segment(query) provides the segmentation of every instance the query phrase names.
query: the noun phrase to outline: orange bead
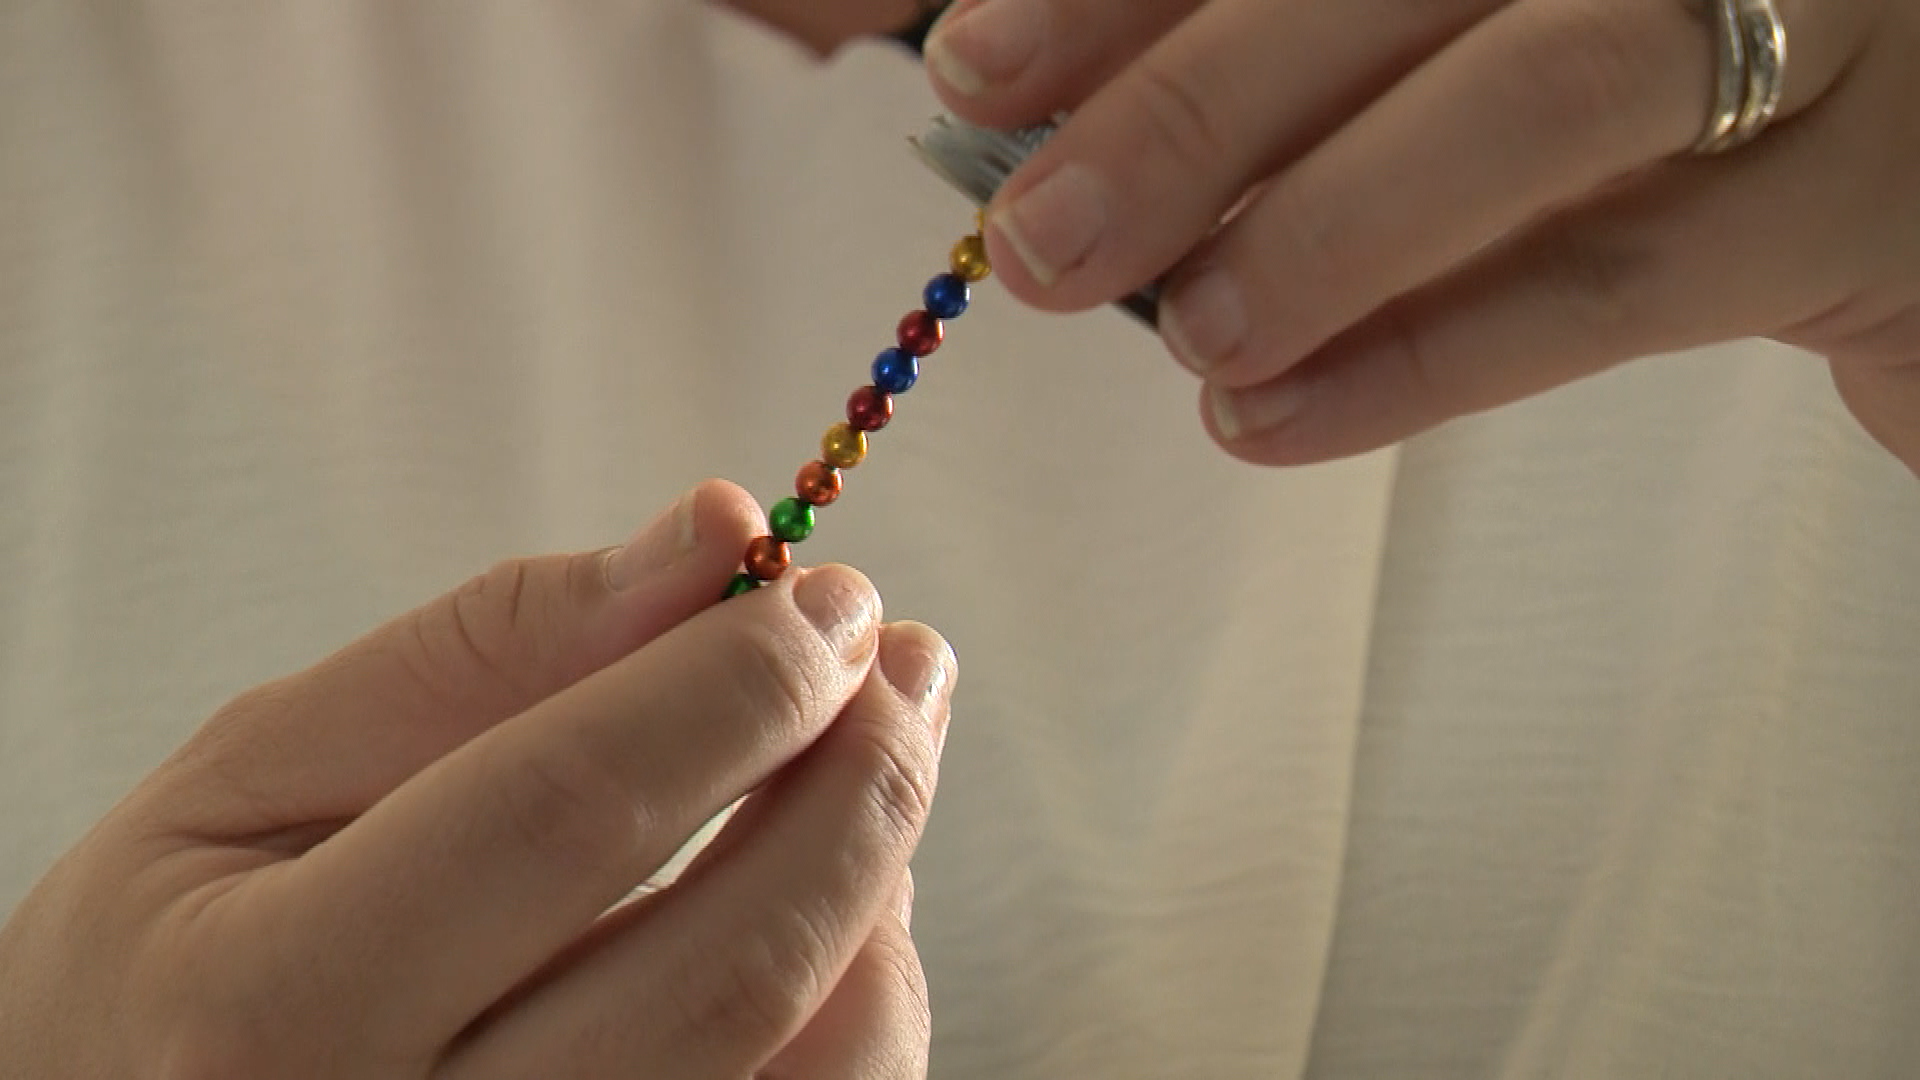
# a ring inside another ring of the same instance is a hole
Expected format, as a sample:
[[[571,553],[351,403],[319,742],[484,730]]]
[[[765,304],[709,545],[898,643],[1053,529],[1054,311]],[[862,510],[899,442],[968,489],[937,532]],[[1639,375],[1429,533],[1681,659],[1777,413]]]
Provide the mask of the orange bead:
[[[800,499],[815,507],[825,506],[835,501],[841,493],[843,485],[842,477],[836,468],[821,461],[808,462],[801,468],[796,478],[795,490]]]
[[[747,572],[761,581],[772,581],[778,579],[791,565],[791,553],[788,544],[772,536],[760,536],[749,543],[743,562]]]
[[[868,452],[866,435],[843,422],[833,425],[822,438],[822,460],[837,468],[849,468],[859,465]]]

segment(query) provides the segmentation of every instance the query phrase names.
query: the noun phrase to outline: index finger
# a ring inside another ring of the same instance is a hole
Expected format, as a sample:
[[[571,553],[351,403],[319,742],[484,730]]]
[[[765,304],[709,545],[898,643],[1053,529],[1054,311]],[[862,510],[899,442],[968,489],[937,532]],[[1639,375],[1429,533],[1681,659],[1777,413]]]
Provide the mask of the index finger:
[[[1533,0],[1506,8],[1449,45],[1294,166],[1284,171],[1169,284],[1162,316],[1166,338],[1184,363],[1217,386],[1243,388],[1270,379],[1365,317],[1471,259],[1528,222],[1687,146],[1704,117],[1710,58],[1705,30],[1678,0]]]
[[[281,957],[331,1000],[365,1002],[364,1029],[375,1044],[431,1051],[548,960],[672,856],[707,821],[793,758],[824,730],[858,688],[873,659],[879,604],[870,584],[852,570],[830,566],[711,609],[634,654],[489,732],[424,771],[331,839],[257,884],[273,894],[262,909],[284,911],[298,944]]]
[[[1107,302],[1158,277],[1205,238],[1258,181],[1302,154],[1434,49],[1507,0],[1449,0],[1408,4],[1401,0],[1211,0],[1173,28],[1088,99],[1000,192],[989,215],[990,252],[1004,285],[1024,300],[1050,310],[1078,310]],[[1082,32],[1091,37],[1125,32],[1109,15],[1090,19]],[[990,6],[1050,3],[1059,0],[989,0]]]

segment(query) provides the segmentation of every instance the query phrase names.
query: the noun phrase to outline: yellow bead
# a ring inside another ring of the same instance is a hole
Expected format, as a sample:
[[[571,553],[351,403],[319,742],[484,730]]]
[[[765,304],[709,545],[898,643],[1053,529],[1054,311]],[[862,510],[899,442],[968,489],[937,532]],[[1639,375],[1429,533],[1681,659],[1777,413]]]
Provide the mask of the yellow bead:
[[[963,238],[954,248],[951,255],[950,264],[953,273],[969,283],[980,282],[992,272],[984,241],[979,235]]]
[[[826,432],[821,443],[823,460],[836,468],[851,468],[861,463],[867,452],[867,440],[865,434],[843,422],[834,425]]]

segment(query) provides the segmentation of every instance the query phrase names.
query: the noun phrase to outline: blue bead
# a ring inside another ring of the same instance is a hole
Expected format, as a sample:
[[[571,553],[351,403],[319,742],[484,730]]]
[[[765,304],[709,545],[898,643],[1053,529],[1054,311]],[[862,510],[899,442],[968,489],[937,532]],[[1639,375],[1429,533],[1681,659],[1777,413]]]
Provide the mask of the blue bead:
[[[890,348],[880,353],[874,362],[872,369],[873,382],[876,387],[890,394],[906,393],[915,383],[919,374],[917,358],[899,348]]]
[[[967,310],[970,298],[970,290],[966,281],[958,276],[950,273],[937,276],[930,281],[923,294],[924,306],[929,313],[940,319],[951,319],[959,317]]]

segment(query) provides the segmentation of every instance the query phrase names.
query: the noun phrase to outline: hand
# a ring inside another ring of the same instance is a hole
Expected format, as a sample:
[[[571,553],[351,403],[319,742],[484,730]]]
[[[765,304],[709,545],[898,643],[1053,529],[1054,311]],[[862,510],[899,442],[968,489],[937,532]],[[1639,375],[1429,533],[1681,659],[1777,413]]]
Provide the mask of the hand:
[[[990,212],[989,250],[1008,288],[1041,308],[1077,311],[1117,297],[1175,267],[1162,312],[1169,347],[1205,381],[1209,430],[1230,452],[1260,464],[1304,463],[1379,447],[1454,417],[1532,395],[1636,356],[1748,336],[1769,336],[1828,356],[1841,393],[1870,433],[1920,470],[1920,119],[1920,0],[1781,0],[1790,38],[1781,120],[1748,147],[1714,158],[1685,154],[1705,126],[1715,63],[1708,23],[1683,0],[1360,0],[961,0],[929,40],[928,62],[946,102],[973,122],[1008,127],[1072,108],[1065,128],[1010,181]]]
[[[927,1032],[923,978],[904,924],[905,867],[926,815],[951,679],[951,654],[932,632],[912,624],[877,628],[878,600],[864,578],[844,568],[819,569],[711,608],[761,517],[742,491],[710,483],[617,552],[511,562],[377,631],[308,671],[253,690],[225,708],[57,865],[0,932],[0,1074],[21,1078],[333,1078],[856,1077],[874,1080],[924,1076]],[[749,791],[753,797],[675,885],[616,909],[711,817]]]
[[[907,27],[925,10],[922,0],[722,0],[726,5],[782,31],[820,56],[829,56],[848,41],[859,37],[889,34]]]

